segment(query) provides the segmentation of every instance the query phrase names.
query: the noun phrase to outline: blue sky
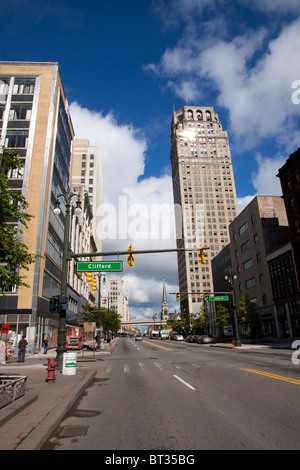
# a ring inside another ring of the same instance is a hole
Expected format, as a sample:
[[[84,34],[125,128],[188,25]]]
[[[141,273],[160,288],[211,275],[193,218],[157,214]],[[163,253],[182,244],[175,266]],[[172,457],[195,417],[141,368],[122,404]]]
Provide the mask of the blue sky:
[[[147,206],[160,201],[172,202],[170,170],[170,124],[173,108],[179,109],[186,104],[214,107],[224,128],[228,131],[240,209],[256,194],[267,195],[282,195],[276,173],[291,153],[300,146],[299,132],[300,108],[300,0],[153,0],[88,0],[84,2],[76,0],[9,0],[0,9],[1,31],[0,58],[5,61],[58,61],[71,112],[76,137],[89,139],[91,144],[99,144],[103,176],[105,201],[116,206],[120,205],[120,197],[127,197],[131,205],[143,202]],[[162,279],[166,278],[169,293],[175,291],[177,283],[176,255],[170,255],[162,268],[155,257],[136,264],[135,271],[124,273],[131,301],[138,317],[138,305],[148,314],[160,309]],[[106,240],[103,247],[127,248],[127,240]],[[136,249],[145,247],[145,239],[134,240]],[[174,240],[161,240],[160,246],[174,246]],[[147,246],[157,246],[157,241],[147,240]]]

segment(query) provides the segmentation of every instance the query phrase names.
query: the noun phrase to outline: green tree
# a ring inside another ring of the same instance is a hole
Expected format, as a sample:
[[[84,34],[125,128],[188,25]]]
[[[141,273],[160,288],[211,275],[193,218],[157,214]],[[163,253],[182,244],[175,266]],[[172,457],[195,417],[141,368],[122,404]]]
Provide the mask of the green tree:
[[[23,166],[16,152],[4,149],[0,155],[0,293],[9,292],[14,287],[24,286],[29,287],[25,282],[26,276],[20,276],[19,271],[22,269],[28,270],[28,266],[36,261],[36,255],[28,254],[28,248],[22,241],[22,234],[27,227],[27,223],[33,217],[26,212],[28,204],[24,196],[8,186],[8,175],[10,171],[19,172]]]
[[[215,322],[216,326],[223,329],[226,326],[231,322],[231,318],[230,313],[227,307],[219,303],[216,306],[216,320]]]
[[[200,312],[198,322],[199,326],[204,330],[204,334],[208,334],[209,324],[209,317],[207,307],[205,302],[200,308]]]
[[[119,315],[116,314],[114,310],[108,310],[101,307],[100,314],[100,319],[102,324],[103,332],[105,336],[110,332],[115,333],[120,329],[121,325],[121,321]],[[85,305],[85,311],[81,314],[84,321],[91,322],[96,322],[98,325],[98,307],[90,304]]]
[[[255,305],[249,301],[248,296],[243,296],[240,301],[238,305],[238,310],[237,308],[239,319],[241,329],[248,330],[253,336],[257,332],[259,325],[259,317],[257,309]]]

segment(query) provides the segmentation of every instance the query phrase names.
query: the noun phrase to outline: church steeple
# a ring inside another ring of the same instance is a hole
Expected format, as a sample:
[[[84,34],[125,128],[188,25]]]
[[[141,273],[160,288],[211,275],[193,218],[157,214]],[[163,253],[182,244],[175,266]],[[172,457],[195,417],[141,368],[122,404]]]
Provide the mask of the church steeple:
[[[166,290],[165,279],[163,279],[163,289],[162,298],[161,315],[161,319],[164,320],[168,320],[169,318],[169,310],[167,296]]]

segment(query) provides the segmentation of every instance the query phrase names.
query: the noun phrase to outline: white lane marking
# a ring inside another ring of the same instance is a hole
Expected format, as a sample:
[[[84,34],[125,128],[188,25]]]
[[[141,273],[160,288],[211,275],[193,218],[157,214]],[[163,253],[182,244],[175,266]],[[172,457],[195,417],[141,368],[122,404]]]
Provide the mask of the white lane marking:
[[[162,368],[161,364],[154,362],[155,365],[161,370],[163,370],[163,366]]]
[[[192,386],[176,375],[173,375],[173,376],[185,385],[192,390],[196,391],[196,389]]]
[[[124,366],[124,373],[129,372],[129,366],[130,365],[126,364]]]
[[[144,364],[139,362],[139,365],[142,370],[144,369]]]
[[[111,372],[112,368],[112,364],[110,363],[106,371],[107,374]]]

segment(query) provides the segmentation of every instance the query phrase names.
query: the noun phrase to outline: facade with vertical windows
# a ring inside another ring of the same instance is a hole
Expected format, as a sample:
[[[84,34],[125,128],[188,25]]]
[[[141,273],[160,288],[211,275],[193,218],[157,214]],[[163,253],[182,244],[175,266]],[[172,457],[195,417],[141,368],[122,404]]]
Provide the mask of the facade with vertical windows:
[[[110,310],[114,310],[116,314],[120,316],[121,322],[127,322],[131,321],[131,316],[128,303],[128,296],[124,293],[123,286],[123,282],[122,277],[116,275],[112,275],[106,277],[107,287],[107,296],[102,297],[102,306]]]
[[[214,291],[211,264],[211,259],[229,243],[229,225],[237,215],[237,202],[232,163],[227,132],[223,130],[222,125],[216,113],[212,107],[185,106],[181,109],[173,113],[171,125],[171,158],[176,228],[177,248],[198,248],[206,246],[206,264],[199,264],[197,251],[178,252],[178,266],[181,314],[198,313],[202,304],[203,292],[209,293]]]
[[[88,196],[93,216],[92,232],[95,244],[95,251],[102,252],[102,243],[101,206],[103,202],[103,185],[101,167],[99,159],[99,148],[95,145],[91,145],[87,139],[75,139],[72,146],[72,183],[77,186],[82,185]]]
[[[290,237],[295,260],[298,279],[300,283],[300,148],[290,155],[283,167],[279,169],[277,176],[279,177],[282,189],[283,197],[289,224],[290,232]]]
[[[1,147],[16,150],[25,165],[20,176],[11,171],[9,184],[20,191],[26,198],[29,205],[27,212],[33,216],[23,234],[23,241],[27,246],[29,252],[41,256],[38,263],[30,265],[28,271],[19,273],[26,276],[30,288],[20,287],[17,291],[9,292],[0,298],[0,322],[9,324],[12,332],[15,336],[15,345],[20,335],[25,334],[29,343],[28,348],[29,352],[34,352],[40,345],[44,335],[49,336],[52,344],[56,346],[57,318],[49,313],[49,299],[60,292],[65,213],[64,201],[60,198],[61,212],[59,217],[54,215],[53,210],[57,196],[68,189],[70,178],[71,144],[74,137],[74,131],[69,113],[68,104],[59,70],[58,64],[51,62],[42,63],[30,62],[0,62],[0,115]],[[75,322],[81,300],[79,295],[73,288],[68,288],[69,306],[66,318]],[[77,217],[73,210],[72,219]]]
[[[280,196],[256,196],[243,210],[230,225],[230,250],[232,267],[237,277],[234,284],[236,302],[237,306],[243,297],[247,297],[255,306],[259,315],[261,332],[262,336],[278,336],[278,323],[274,306],[274,302],[269,267],[267,258],[270,253],[278,249],[288,241],[288,223],[284,204]]]

